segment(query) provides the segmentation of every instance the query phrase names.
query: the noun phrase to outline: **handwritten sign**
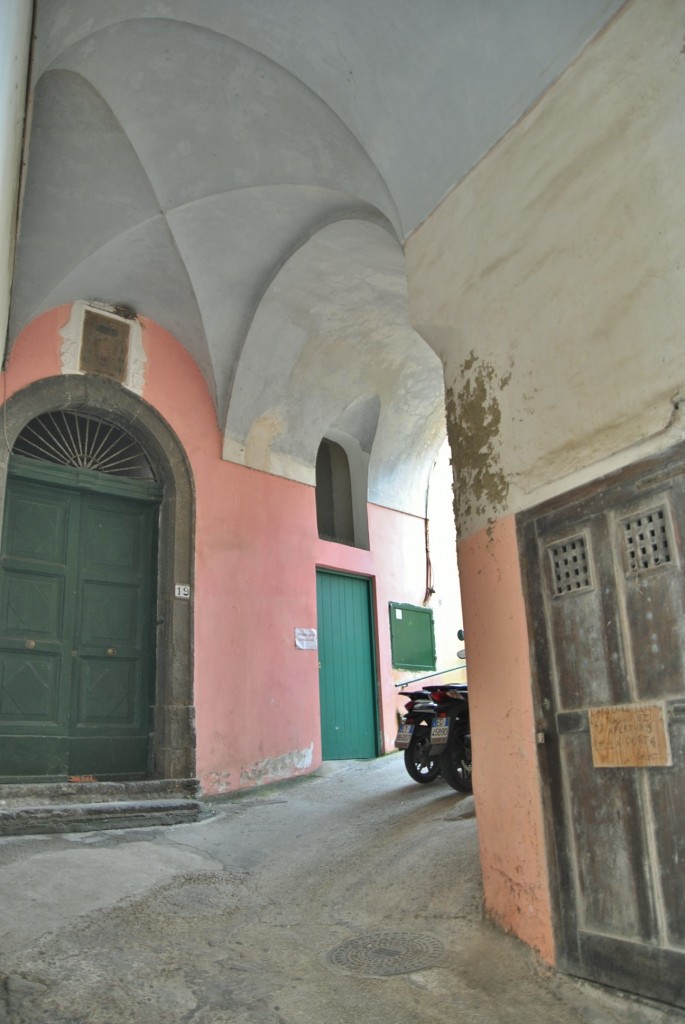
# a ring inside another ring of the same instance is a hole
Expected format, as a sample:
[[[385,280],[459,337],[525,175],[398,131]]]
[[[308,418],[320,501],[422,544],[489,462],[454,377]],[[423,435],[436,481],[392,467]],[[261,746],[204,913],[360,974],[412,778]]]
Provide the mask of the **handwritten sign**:
[[[596,708],[588,710],[593,761],[594,767],[645,767],[668,766],[673,764],[666,721],[665,707],[660,704],[637,704],[633,705]]]

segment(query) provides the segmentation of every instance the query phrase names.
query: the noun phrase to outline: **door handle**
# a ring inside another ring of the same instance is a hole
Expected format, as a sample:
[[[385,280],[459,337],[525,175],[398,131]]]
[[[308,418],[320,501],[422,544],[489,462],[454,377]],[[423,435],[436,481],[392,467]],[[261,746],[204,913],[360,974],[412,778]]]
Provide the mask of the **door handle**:
[[[107,656],[111,657],[116,655],[116,648],[112,647],[108,647],[106,651]]]

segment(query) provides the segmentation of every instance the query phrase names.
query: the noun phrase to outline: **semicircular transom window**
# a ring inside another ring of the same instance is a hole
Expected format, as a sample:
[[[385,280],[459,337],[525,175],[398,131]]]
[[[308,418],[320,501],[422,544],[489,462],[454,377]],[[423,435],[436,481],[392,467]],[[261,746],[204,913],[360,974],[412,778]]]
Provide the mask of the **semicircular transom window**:
[[[90,470],[114,476],[138,479],[154,479],[154,475],[143,449],[130,435],[116,425],[85,414],[68,411],[57,411],[42,414],[29,422],[20,433],[12,449],[13,454],[53,464]]]

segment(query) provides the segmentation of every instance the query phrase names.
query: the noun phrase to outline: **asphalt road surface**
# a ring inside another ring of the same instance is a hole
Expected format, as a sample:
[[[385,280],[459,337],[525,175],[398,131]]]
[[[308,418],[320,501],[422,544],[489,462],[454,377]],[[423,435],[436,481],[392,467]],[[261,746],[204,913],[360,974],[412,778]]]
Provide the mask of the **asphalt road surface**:
[[[684,1015],[559,975],[541,963],[529,949],[483,920],[474,799],[454,793],[442,780],[422,787],[407,777],[399,754],[374,761],[326,763],[316,775],[212,802],[213,816],[192,825],[0,840],[0,1023],[15,1024],[436,1024],[659,1024],[685,1020]]]

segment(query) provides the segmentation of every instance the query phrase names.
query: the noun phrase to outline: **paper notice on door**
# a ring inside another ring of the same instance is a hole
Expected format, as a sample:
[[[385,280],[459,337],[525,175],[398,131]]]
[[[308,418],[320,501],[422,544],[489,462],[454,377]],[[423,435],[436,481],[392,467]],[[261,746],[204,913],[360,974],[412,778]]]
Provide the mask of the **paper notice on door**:
[[[317,630],[312,628],[295,628],[295,648],[302,650],[318,650],[318,645]]]

